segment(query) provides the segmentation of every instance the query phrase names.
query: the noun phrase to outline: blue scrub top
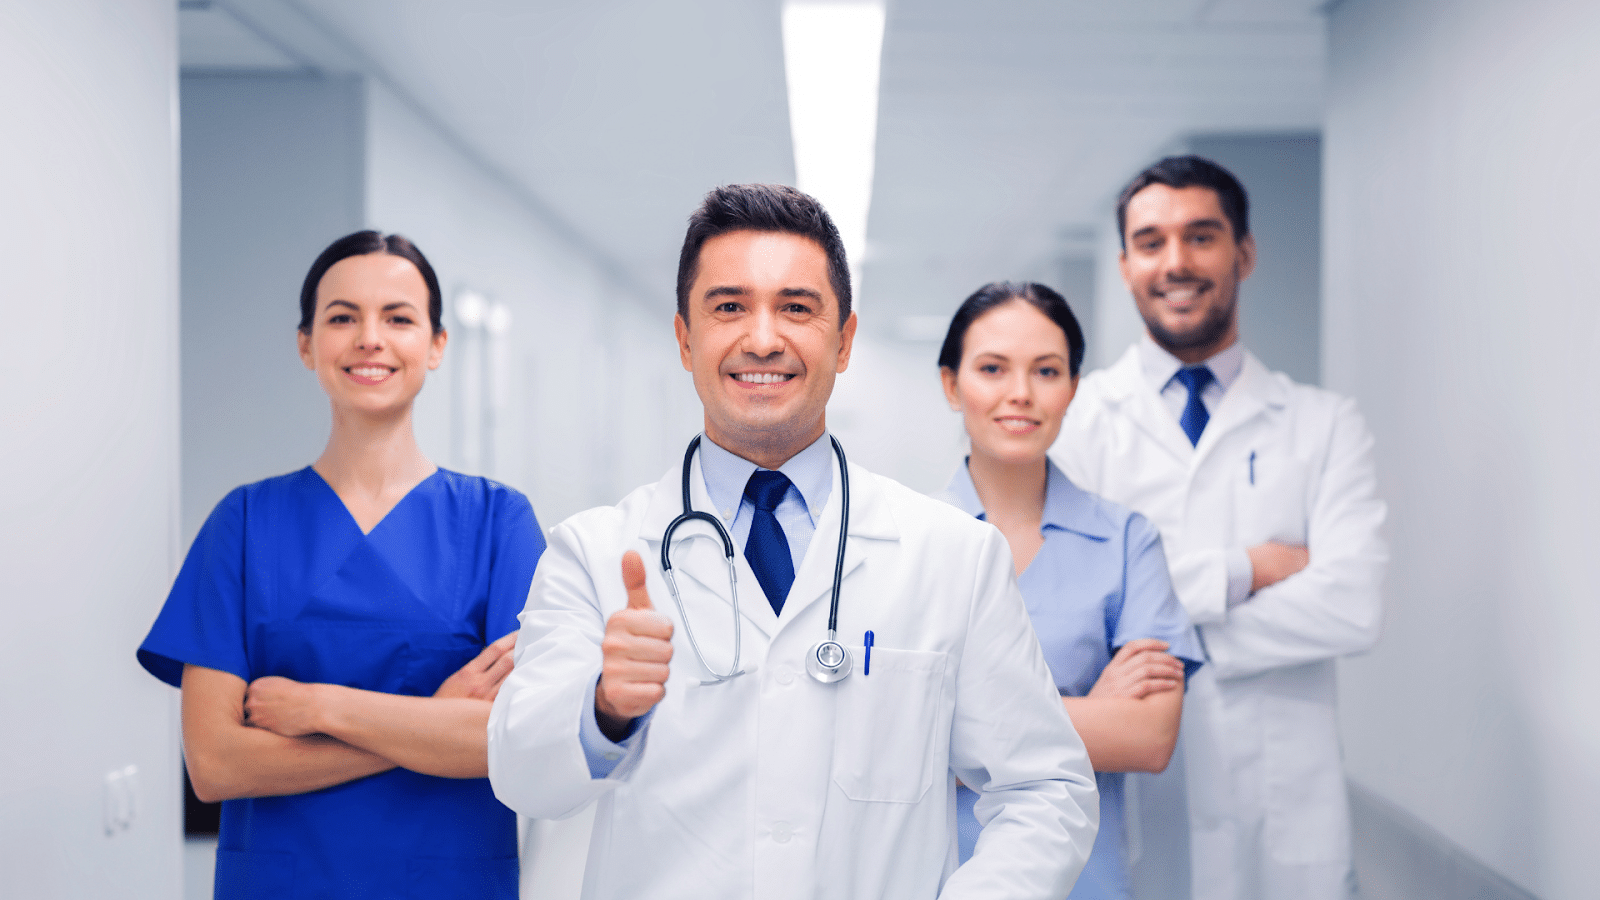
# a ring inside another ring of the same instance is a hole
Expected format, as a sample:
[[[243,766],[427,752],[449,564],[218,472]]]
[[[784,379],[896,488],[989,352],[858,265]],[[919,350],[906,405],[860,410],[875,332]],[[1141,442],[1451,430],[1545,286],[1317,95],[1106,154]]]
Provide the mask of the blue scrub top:
[[[148,672],[177,687],[186,663],[232,673],[247,682],[268,675],[404,695],[428,696],[489,643],[515,629],[544,540],[527,498],[502,484],[440,469],[416,487],[365,535],[330,486],[311,467],[235,489],[215,508],[196,538],[158,619],[136,655]],[[224,801],[214,889],[218,900],[245,898],[517,898],[518,877],[515,815],[495,799],[487,779],[446,779],[398,769],[305,794]]]
[[[1172,587],[1158,531],[1143,516],[1077,488],[1053,462],[1048,462],[1046,495],[1041,527],[1043,545],[1017,581],[1058,689],[1065,696],[1086,696],[1119,647],[1135,639],[1154,638],[1168,642],[1170,653],[1185,662],[1186,675],[1191,676],[1204,660],[1199,641]],[[1070,900],[1121,900],[1130,896],[1125,836],[1124,773],[1095,773],[1100,795],[1100,827],[1089,861],[1069,896]],[[977,794],[964,786],[957,793],[959,842],[962,862],[971,856],[981,830],[973,812]],[[966,464],[961,465],[941,498],[979,518],[986,518]]]

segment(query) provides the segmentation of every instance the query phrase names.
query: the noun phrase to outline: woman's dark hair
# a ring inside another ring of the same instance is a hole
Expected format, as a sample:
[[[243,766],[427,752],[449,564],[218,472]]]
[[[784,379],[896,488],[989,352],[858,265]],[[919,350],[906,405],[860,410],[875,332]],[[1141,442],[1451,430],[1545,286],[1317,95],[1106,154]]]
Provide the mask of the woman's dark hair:
[[[384,253],[406,259],[418,269],[428,290],[428,314],[433,334],[438,334],[444,330],[442,322],[442,294],[435,272],[425,257],[409,239],[397,234],[384,235],[375,230],[364,230],[341,237],[326,248],[313,263],[304,280],[300,297],[301,318],[298,327],[302,333],[310,333],[316,310],[316,294],[320,282],[329,269],[342,260],[350,257],[378,253]]]
[[[718,187],[707,193],[700,206],[691,214],[680,256],[676,288],[678,313],[688,323],[689,293],[698,274],[700,252],[707,241],[722,234],[743,230],[792,234],[816,241],[826,255],[830,285],[838,300],[840,329],[849,317],[852,306],[852,290],[845,250],[837,228],[822,205],[811,196],[789,186],[769,184],[736,184]]]
[[[1085,339],[1079,323],[1064,297],[1046,285],[1033,282],[992,282],[980,288],[965,300],[954,315],[939,353],[938,364],[942,368],[958,372],[964,351],[964,337],[973,322],[989,311],[1013,301],[1021,301],[1030,304],[1063,330],[1069,349],[1069,372],[1071,377],[1078,377],[1085,352]]]

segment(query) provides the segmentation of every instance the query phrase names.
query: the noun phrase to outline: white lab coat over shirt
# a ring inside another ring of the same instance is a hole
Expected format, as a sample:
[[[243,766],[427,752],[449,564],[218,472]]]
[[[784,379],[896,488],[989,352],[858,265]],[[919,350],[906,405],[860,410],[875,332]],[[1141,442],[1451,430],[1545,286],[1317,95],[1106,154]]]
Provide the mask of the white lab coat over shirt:
[[[1051,454],[1079,486],[1141,512],[1161,530],[1177,595],[1198,627],[1209,659],[1186,696],[1181,743],[1187,769],[1193,896],[1197,900],[1328,900],[1347,896],[1350,864],[1350,826],[1336,716],[1336,658],[1372,647],[1381,625],[1380,587],[1388,553],[1380,532],[1386,508],[1376,495],[1371,436],[1353,401],[1271,372],[1247,351],[1239,380],[1226,392],[1194,447],[1143,372],[1136,345],[1110,368],[1085,376]],[[1227,552],[1269,541],[1306,545],[1310,562],[1304,570],[1227,608]],[[1172,811],[1146,808],[1139,815],[1146,823]]]
[[[522,619],[515,666],[496,699],[489,723],[489,772],[497,797],[525,816],[561,818],[597,802],[583,895],[587,898],[689,897],[736,900],[894,898],[1059,898],[1067,893],[1092,848],[1098,816],[1094,779],[1083,745],[1066,717],[1015,585],[1009,548],[995,528],[852,465],[849,532],[839,613],[839,639],[854,653],[854,673],[834,686],[816,682],[804,671],[804,653],[825,636],[840,517],[837,478],[782,612],[774,614],[742,553],[735,553],[745,675],[712,685],[661,575],[661,534],[681,509],[680,470],[630,494],[619,505],[586,511],[553,528]],[[626,756],[608,778],[592,778],[579,735],[581,718],[591,714],[606,619],[626,604],[619,559],[630,548],[643,555],[653,607],[675,624],[667,695],[630,741]],[[726,672],[733,655],[728,573],[720,542],[706,522],[689,522],[673,535],[673,568],[695,636],[713,669]],[[975,858],[955,872],[955,777],[985,790],[977,808],[988,825]],[[690,476],[695,508],[712,510],[696,460]],[[876,633],[868,674],[862,644],[866,630]]]

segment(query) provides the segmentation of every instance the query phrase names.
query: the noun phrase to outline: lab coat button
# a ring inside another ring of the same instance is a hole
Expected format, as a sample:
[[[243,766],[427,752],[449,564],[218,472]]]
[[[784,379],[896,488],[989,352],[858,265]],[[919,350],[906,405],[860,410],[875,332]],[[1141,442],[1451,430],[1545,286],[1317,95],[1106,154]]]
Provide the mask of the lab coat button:
[[[794,673],[788,669],[780,669],[775,676],[775,680],[781,685],[788,686],[794,681]]]
[[[772,828],[772,837],[775,842],[780,843],[787,843],[793,835],[792,826],[786,822],[781,821],[774,824]]]

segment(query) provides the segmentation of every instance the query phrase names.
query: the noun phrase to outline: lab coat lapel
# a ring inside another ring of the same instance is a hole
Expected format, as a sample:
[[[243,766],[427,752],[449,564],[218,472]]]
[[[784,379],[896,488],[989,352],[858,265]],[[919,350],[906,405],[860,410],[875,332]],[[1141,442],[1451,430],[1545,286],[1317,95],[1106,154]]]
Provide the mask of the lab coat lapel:
[[[733,604],[723,546],[714,528],[703,520],[683,523],[674,533],[671,560],[681,590],[691,585],[714,595],[726,603]],[[642,521],[639,536],[650,547],[653,557],[645,561],[647,570],[661,571],[660,551],[662,537],[669,524],[682,512],[681,469],[673,467],[658,484]],[[777,630],[777,618],[740,548],[735,544],[734,559],[740,609],[744,617],[769,637]],[[691,465],[690,491],[694,509],[722,517],[707,493],[697,453]],[[668,596],[654,601],[658,609],[672,600]],[[721,520],[731,537],[731,522]]]
[[[831,601],[833,578],[837,556],[841,501],[840,483],[837,476],[785,604],[779,624],[795,621],[811,604]],[[842,578],[846,579],[863,564],[870,552],[874,541],[899,539],[898,529],[876,478],[852,463],[849,467],[851,490],[850,522]]]
[[[1269,409],[1281,408],[1287,403],[1287,393],[1270,372],[1254,355],[1245,350],[1243,366],[1238,381],[1224,394],[1222,402],[1208,423],[1195,450],[1196,465],[1216,447],[1229,433],[1246,425]]]
[[[1178,422],[1157,393],[1145,379],[1140,362],[1137,344],[1131,346],[1115,364],[1106,371],[1107,399],[1122,406],[1130,419],[1156,443],[1186,465],[1194,457],[1196,450],[1190,443]]]

